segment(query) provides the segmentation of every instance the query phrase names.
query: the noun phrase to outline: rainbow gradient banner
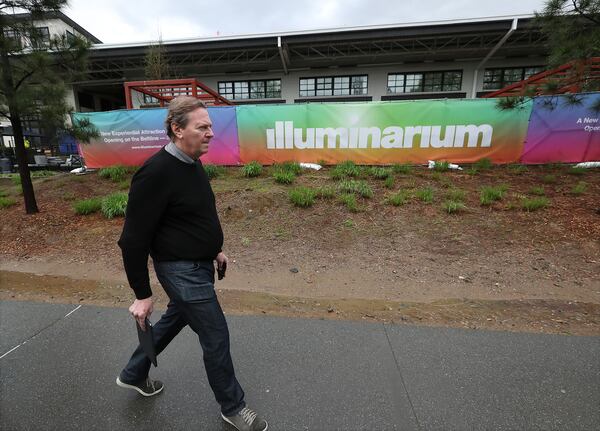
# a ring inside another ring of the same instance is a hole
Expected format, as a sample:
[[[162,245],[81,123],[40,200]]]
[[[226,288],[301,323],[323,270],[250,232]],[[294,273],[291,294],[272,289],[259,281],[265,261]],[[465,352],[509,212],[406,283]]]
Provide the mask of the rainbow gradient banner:
[[[597,109],[600,105],[600,93],[578,94],[573,101],[564,96],[549,96],[539,97],[535,99],[526,141],[521,161],[527,164],[534,164],[554,162],[564,162],[575,163],[587,161],[600,161],[600,113]]]
[[[531,102],[516,110],[499,110],[495,100],[482,99],[478,100],[437,100],[335,104],[275,105],[237,106],[241,164],[254,160],[264,164],[287,161],[338,163],[349,159],[361,164],[425,163],[429,160],[445,160],[465,163],[474,162],[485,157],[496,163],[508,163],[518,161],[522,153],[531,107]]]
[[[99,168],[114,165],[121,165],[138,166],[170,141],[163,124],[167,113],[167,109],[138,109],[103,112],[85,113],[73,113],[73,121],[84,118],[88,118],[100,132],[100,136],[89,143],[79,145],[80,151],[85,160],[86,166],[90,168]],[[202,162],[223,165],[237,165],[240,161],[235,107],[209,107],[208,111],[213,124],[213,129],[215,136],[211,141],[208,153],[201,157]]]

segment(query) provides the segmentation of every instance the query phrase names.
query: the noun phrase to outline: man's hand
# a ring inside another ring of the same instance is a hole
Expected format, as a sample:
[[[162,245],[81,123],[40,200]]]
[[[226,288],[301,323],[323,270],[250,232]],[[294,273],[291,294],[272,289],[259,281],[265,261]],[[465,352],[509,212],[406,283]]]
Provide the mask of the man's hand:
[[[225,272],[227,267],[228,259],[226,255],[222,252],[220,252],[215,259],[217,263],[217,271],[219,276],[218,279],[220,280],[225,276]]]
[[[141,328],[145,331],[145,319],[150,316],[153,310],[153,297],[149,297],[144,299],[136,299],[133,303],[129,308],[129,311],[132,315],[137,321]]]

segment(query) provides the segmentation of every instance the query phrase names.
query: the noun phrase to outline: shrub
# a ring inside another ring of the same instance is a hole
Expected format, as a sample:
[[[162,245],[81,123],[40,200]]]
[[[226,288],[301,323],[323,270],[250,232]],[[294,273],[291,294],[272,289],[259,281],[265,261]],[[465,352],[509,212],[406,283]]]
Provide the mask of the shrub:
[[[435,161],[434,168],[432,168],[436,171],[441,172],[445,172],[449,170],[449,164],[451,164],[447,161]]]
[[[425,187],[420,189],[415,192],[415,196],[422,201],[427,203],[431,203],[433,200],[434,193],[433,188],[429,187]]]
[[[296,177],[294,173],[290,171],[277,171],[273,173],[273,177],[275,181],[276,182],[282,184],[289,184],[293,183],[293,182]]]
[[[442,208],[448,213],[450,214],[465,210],[466,206],[462,202],[454,200],[447,200],[442,204]]]
[[[394,164],[392,167],[393,172],[399,174],[411,174],[413,169],[413,167],[409,164]]]
[[[369,173],[373,178],[378,179],[386,179],[390,177],[391,173],[392,173],[390,169],[381,167],[372,167],[369,172]]]
[[[461,189],[451,188],[446,193],[446,198],[451,201],[464,201],[464,200],[466,196],[466,191]]]
[[[395,180],[393,176],[391,175],[385,180],[384,185],[387,188],[393,188],[394,186]]]
[[[488,186],[482,187],[480,195],[480,201],[482,205],[491,205],[493,202],[501,200],[509,187],[502,185],[496,187]]]
[[[127,205],[128,197],[127,193],[119,192],[107,196],[102,199],[101,208],[101,212],[105,217],[110,219],[116,217],[124,216],[126,209]]]
[[[587,169],[582,167],[578,167],[572,166],[567,172],[572,175],[582,175],[586,173]]]
[[[387,198],[387,203],[388,203],[394,206],[399,206],[403,205],[408,202],[408,200],[410,196],[409,192],[404,190],[400,190]]]
[[[529,193],[535,195],[540,196],[544,196],[545,194],[545,190],[543,186],[534,186],[530,188]]]
[[[477,169],[478,170],[488,170],[492,168],[493,164],[489,158],[482,158],[473,164],[473,167]]]
[[[315,190],[305,187],[298,187],[289,191],[289,196],[290,200],[295,206],[302,207],[309,207],[313,205],[315,200],[316,194]]]
[[[532,199],[526,198],[522,199],[521,204],[522,209],[526,211],[534,211],[540,209],[546,208],[550,203],[549,198],[543,197],[530,198]]]
[[[335,166],[331,171],[330,174],[333,179],[341,179],[347,177],[358,177],[361,172],[360,168],[352,161],[345,161]]]
[[[351,211],[354,212],[358,212],[358,208],[357,204],[356,197],[355,195],[351,193],[346,193],[348,194],[344,194],[340,195],[339,200],[341,202]]]
[[[584,194],[587,188],[587,183],[583,181],[579,181],[572,189],[571,192],[576,195]]]
[[[0,197],[0,208],[7,208],[17,203],[16,202],[13,198],[2,196],[4,197]]]
[[[203,167],[210,181],[211,179],[217,178],[225,173],[225,169],[221,166],[214,165],[210,164],[204,164]]]
[[[116,165],[104,168],[103,168],[98,171],[98,175],[102,178],[109,179],[114,182],[120,182],[124,180],[129,171],[127,167],[119,165]]]
[[[365,181],[353,180],[345,180],[339,183],[339,190],[344,193],[359,193],[362,197],[369,198],[373,197],[373,192],[371,188]]]
[[[318,187],[315,191],[316,193],[316,197],[321,198],[330,199],[334,197],[336,193],[336,191],[334,187],[330,186],[320,186],[322,187]]]
[[[297,176],[301,174],[302,173],[302,169],[299,163],[294,161],[287,161],[280,165],[276,165],[277,169],[278,170],[286,172],[290,172]]]
[[[73,208],[76,213],[80,215],[86,215],[94,213],[100,211],[102,207],[102,198],[96,197],[88,199],[85,200],[81,200],[74,203]]]
[[[250,178],[253,177],[257,177],[261,175],[262,171],[262,165],[259,163],[255,161],[251,161],[251,162],[243,166],[242,170],[242,174],[246,177]]]

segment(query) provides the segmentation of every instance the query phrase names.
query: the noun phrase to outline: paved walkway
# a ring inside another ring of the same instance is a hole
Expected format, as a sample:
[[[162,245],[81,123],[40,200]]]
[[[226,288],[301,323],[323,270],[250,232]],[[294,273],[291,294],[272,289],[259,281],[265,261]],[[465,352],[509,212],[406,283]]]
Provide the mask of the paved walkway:
[[[600,337],[579,337],[388,325],[371,323],[229,316],[233,356],[239,380],[246,391],[248,404],[269,419],[271,430],[597,430],[600,422]],[[0,429],[5,430],[231,430],[220,419],[219,410],[208,385],[196,336],[187,327],[159,358],[159,367],[150,373],[166,382],[164,392],[148,399],[114,385],[115,378],[127,359],[137,339],[134,324],[126,309],[18,302],[0,302]],[[161,310],[156,310],[153,319],[158,319]]]

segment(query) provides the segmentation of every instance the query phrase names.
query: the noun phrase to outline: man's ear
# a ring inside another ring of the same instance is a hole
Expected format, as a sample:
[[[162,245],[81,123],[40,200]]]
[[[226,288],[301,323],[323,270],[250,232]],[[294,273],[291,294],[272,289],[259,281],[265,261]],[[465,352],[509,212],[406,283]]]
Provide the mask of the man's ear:
[[[176,136],[179,134],[181,129],[179,125],[175,123],[171,123],[171,129],[172,133]]]

